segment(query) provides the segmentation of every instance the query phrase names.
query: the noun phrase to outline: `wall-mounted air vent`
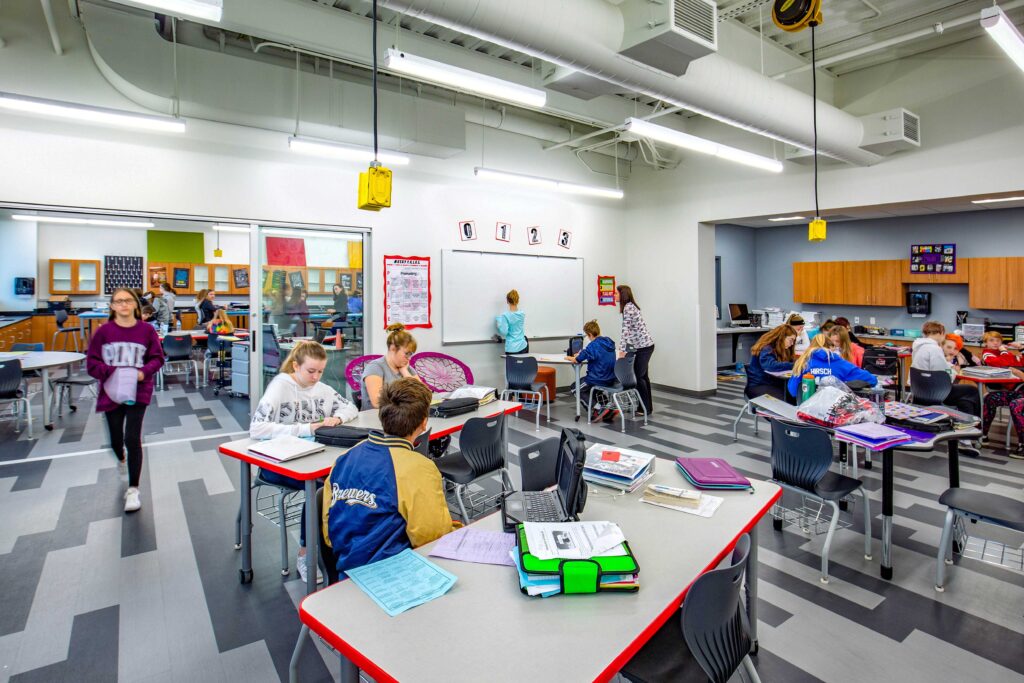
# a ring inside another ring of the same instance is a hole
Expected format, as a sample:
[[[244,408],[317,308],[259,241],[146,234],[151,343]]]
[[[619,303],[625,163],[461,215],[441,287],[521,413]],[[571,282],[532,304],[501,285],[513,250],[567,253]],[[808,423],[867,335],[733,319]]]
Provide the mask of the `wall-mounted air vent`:
[[[700,38],[707,44],[716,45],[716,7],[703,0],[674,0],[674,9],[673,24],[676,29],[692,34]]]
[[[902,108],[898,108],[860,117],[864,127],[864,136],[861,148],[882,155],[887,155],[899,151],[919,148],[921,143],[920,136],[920,119],[917,115]]]
[[[682,75],[691,61],[717,51],[717,8],[713,0],[626,0],[619,6],[624,18],[624,34],[619,53],[637,61],[676,76]]]

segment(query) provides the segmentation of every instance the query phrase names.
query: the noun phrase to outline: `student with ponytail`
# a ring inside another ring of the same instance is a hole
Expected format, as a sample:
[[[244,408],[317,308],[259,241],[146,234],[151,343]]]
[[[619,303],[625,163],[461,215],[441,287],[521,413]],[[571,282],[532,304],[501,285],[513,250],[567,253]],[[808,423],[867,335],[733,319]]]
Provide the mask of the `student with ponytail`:
[[[825,376],[833,376],[844,382],[857,381],[862,381],[868,386],[874,386],[878,383],[876,376],[843,359],[841,355],[831,349],[831,339],[824,333],[819,333],[811,339],[809,347],[795,362],[792,371],[792,375],[787,386],[790,395],[795,397],[799,395],[799,388],[801,379],[804,374],[811,374],[816,381]]]
[[[529,354],[529,344],[525,334],[525,314],[518,310],[520,296],[517,290],[513,289],[506,294],[506,302],[509,310],[495,317],[495,322],[499,335],[505,339],[505,354]]]
[[[270,382],[253,415],[250,426],[250,437],[256,439],[268,439],[280,436],[312,437],[320,426],[336,426],[358,416],[357,408],[328,385],[320,382],[327,362],[327,354],[322,345],[313,341],[305,340],[297,342],[281,366],[280,373]],[[305,488],[303,482],[262,469],[259,476],[269,483],[301,491]],[[300,545],[296,564],[301,579],[306,581],[306,554],[305,523],[300,528]]]
[[[409,360],[416,351],[418,343],[400,322],[387,327],[388,334],[386,341],[387,350],[385,355],[366,364],[361,379],[361,410],[368,410],[380,407],[379,398],[383,387],[403,377],[418,377],[409,364]]]

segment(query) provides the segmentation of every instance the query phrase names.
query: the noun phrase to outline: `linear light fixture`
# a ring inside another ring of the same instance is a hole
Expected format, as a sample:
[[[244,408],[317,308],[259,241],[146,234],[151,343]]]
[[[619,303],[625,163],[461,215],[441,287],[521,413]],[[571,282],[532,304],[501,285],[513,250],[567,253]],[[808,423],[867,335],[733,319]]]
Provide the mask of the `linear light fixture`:
[[[799,220],[804,220],[806,217],[797,215],[798,216],[789,216],[769,218],[768,221],[771,222],[781,222]]]
[[[479,179],[495,180],[525,186],[571,194],[591,196],[614,199],[620,199],[624,198],[624,192],[620,189],[586,185],[531,175],[515,173],[480,167],[475,167],[474,172]]]
[[[1024,37],[1001,9],[994,6],[981,9],[980,20],[981,25],[996,42],[1016,64],[1020,69],[1024,71]]]
[[[264,235],[309,238],[318,238],[337,239],[347,241],[362,241],[362,234],[331,232],[320,230],[316,231],[308,230],[280,229],[263,229]]]
[[[289,146],[292,151],[305,154],[346,160],[364,163],[374,161],[374,154],[372,148],[335,143],[293,136],[289,138]],[[378,158],[382,163],[390,165],[408,165],[411,157],[396,152],[388,151],[379,151]]]
[[[186,125],[184,119],[136,113],[125,111],[20,95],[0,91],[0,108],[22,113],[43,115],[92,123],[112,125],[119,127],[161,132],[185,132]]]
[[[39,223],[50,223],[57,224],[78,225],[101,226],[135,228],[152,228],[156,226],[153,222],[103,219],[93,219],[55,216],[14,214],[10,217],[14,220],[21,221],[31,221]]]
[[[982,204],[995,203],[1019,201],[1024,201],[1024,196],[1009,196],[1011,197],[992,198],[972,200],[972,204]]]
[[[211,228],[215,231],[222,232],[245,233],[250,233],[250,228],[244,226],[224,224],[214,224]]]
[[[222,17],[223,5],[223,0],[113,0],[120,4],[158,10],[177,16],[191,17],[219,23]]]
[[[783,164],[779,161],[662,126],[640,119],[631,117],[626,120],[624,129],[638,135],[686,149],[693,151],[718,157],[753,167],[777,173],[783,171]]]
[[[395,48],[389,48],[384,61],[385,68],[419,80],[427,81],[496,99],[537,108],[544,107],[546,100],[546,93],[542,90],[532,88],[440,62],[413,55]]]

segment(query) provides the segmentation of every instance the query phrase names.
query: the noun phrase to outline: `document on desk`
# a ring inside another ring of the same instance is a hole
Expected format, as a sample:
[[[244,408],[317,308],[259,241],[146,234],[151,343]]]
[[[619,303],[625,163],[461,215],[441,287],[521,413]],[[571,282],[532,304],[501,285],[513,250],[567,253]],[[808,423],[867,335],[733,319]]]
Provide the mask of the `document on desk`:
[[[393,617],[407,610],[430,601],[445,594],[456,583],[457,577],[433,563],[411,549],[407,549],[396,556],[347,571],[348,577],[389,615]]]
[[[601,555],[626,554],[620,545],[626,540],[623,533],[616,523],[605,521],[588,521],[586,522],[540,523],[524,523],[527,545],[531,554],[541,560],[556,559],[587,559]]]
[[[484,530],[467,527],[447,534],[437,541],[428,555],[432,556],[468,562],[514,566],[509,557],[509,551],[515,547],[515,534]]]

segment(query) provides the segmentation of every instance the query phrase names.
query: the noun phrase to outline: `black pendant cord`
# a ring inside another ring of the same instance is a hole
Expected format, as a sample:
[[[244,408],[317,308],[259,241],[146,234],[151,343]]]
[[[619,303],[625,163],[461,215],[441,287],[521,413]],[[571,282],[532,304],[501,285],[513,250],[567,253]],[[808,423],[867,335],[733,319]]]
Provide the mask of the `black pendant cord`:
[[[377,47],[378,27],[378,4],[377,0],[373,0],[372,7],[372,94],[373,120],[373,135],[374,163],[378,164],[378,91],[377,79],[378,75],[377,56],[378,51]]]
[[[820,214],[818,198],[818,143],[817,120],[816,70],[815,57],[816,50],[815,45],[815,31],[816,23],[811,23],[812,72],[812,84],[813,136],[814,170],[814,186],[815,218],[820,218]]]

